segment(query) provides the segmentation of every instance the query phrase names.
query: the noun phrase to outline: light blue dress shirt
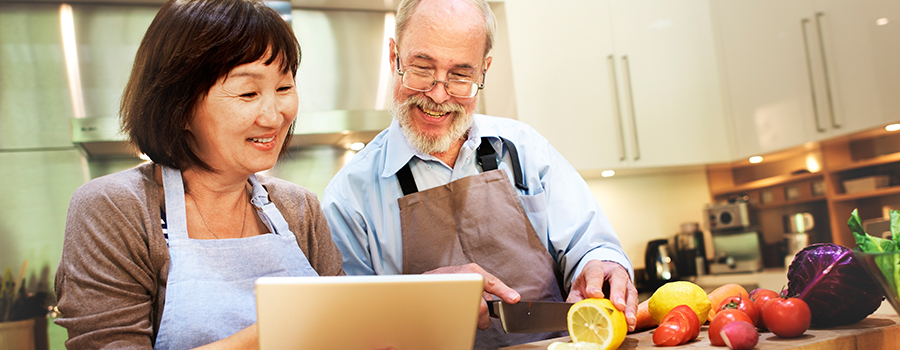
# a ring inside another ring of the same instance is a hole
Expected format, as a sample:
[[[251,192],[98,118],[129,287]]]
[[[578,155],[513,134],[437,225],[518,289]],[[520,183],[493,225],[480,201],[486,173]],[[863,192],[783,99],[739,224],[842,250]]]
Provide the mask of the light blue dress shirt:
[[[476,114],[466,142],[462,145],[455,167],[451,168],[433,156],[419,153],[411,147],[404,136],[396,119],[338,172],[326,188],[322,202],[332,237],[342,253],[344,271],[349,275],[402,274],[402,237],[398,200],[403,194],[396,176],[397,171],[408,162],[419,191],[443,185],[455,180],[479,173],[476,150],[484,137],[490,137],[493,148],[502,156],[498,168],[506,171],[512,184],[513,176],[509,156],[498,136],[509,139],[517,148],[527,191],[513,188],[540,240],[562,270],[567,290],[589,260],[605,260],[617,262],[628,270],[633,281],[633,266],[623,250],[615,232],[585,182],[573,167],[533,128],[516,120]]]

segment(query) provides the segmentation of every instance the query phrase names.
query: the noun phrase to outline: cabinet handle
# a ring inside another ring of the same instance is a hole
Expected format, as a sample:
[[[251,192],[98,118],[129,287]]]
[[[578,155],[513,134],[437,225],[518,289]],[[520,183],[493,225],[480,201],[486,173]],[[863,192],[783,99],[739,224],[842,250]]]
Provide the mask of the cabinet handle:
[[[828,65],[826,54],[824,37],[822,30],[821,19],[825,14],[822,12],[816,12],[816,26],[818,35],[819,45],[823,67],[826,91],[826,99],[828,111],[833,128],[840,128],[841,124],[837,120],[834,112],[832,95]]]
[[[630,113],[630,119],[633,136],[634,160],[640,160],[640,152],[637,128],[636,127],[636,116],[634,108],[632,84],[631,84],[629,60],[626,54],[622,58],[624,73],[624,81],[626,86],[626,90],[628,94],[628,105]]]
[[[813,71],[810,54],[807,26],[809,19],[803,18],[801,21],[801,27],[803,39],[804,49],[808,73],[814,118],[816,123],[816,128],[818,132],[824,132],[827,130],[822,127],[818,111],[818,107],[815,86],[813,78]]]
[[[613,100],[613,111],[614,113],[617,131],[617,139],[619,147],[619,160],[623,162],[626,158],[625,148],[624,133],[621,117],[621,110],[618,91],[618,87],[614,56],[610,54],[607,58],[608,64],[611,87],[612,98]]]

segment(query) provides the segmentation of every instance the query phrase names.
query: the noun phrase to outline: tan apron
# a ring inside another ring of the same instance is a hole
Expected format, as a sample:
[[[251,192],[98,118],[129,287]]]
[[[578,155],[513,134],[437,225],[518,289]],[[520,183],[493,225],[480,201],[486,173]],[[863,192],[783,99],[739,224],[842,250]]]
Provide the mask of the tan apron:
[[[478,151],[483,173],[463,178],[442,186],[418,192],[408,164],[397,173],[405,195],[398,199],[402,231],[403,274],[417,274],[445,266],[462,265],[474,262],[521,294],[521,301],[564,301],[561,285],[562,277],[556,263],[539,239],[523,209],[505,172],[497,169],[497,157],[488,139],[484,137]],[[563,332],[527,334],[505,334],[498,319],[493,319],[489,330],[476,332],[475,349],[490,349],[567,335]],[[512,160],[517,186],[524,188],[514,144],[502,138]]]

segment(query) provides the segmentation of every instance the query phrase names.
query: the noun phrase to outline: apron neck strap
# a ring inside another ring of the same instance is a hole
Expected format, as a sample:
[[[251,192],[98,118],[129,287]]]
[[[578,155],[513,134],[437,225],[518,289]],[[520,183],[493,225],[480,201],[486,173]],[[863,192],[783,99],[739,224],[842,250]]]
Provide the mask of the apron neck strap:
[[[481,137],[481,143],[476,151],[478,156],[477,161],[482,168],[483,172],[495,170],[498,168],[498,155],[491,144],[490,138],[486,137]],[[528,187],[525,185],[516,147],[512,142],[505,138],[500,137],[509,154],[516,187],[524,191],[528,191]],[[411,171],[409,163],[407,163],[397,172],[397,176],[404,195],[407,195],[418,192],[418,189]]]
[[[248,180],[252,187],[252,192],[251,202],[256,208],[260,218],[271,232],[276,234],[289,232],[289,227],[286,221],[274,203],[269,200],[267,191],[259,182],[255,174],[251,174]]]
[[[167,235],[171,238],[188,238],[187,230],[184,186],[180,170],[168,167],[163,165],[159,165],[162,171],[165,199],[166,223]]]

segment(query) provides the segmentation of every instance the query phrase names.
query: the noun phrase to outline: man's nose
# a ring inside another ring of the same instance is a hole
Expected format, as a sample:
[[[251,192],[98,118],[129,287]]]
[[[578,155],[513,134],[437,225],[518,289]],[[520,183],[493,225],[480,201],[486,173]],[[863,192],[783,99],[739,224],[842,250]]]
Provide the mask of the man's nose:
[[[439,81],[435,81],[435,86],[430,90],[425,93],[425,95],[432,99],[435,103],[440,104],[450,99],[451,97],[447,91],[447,87],[446,83]]]

